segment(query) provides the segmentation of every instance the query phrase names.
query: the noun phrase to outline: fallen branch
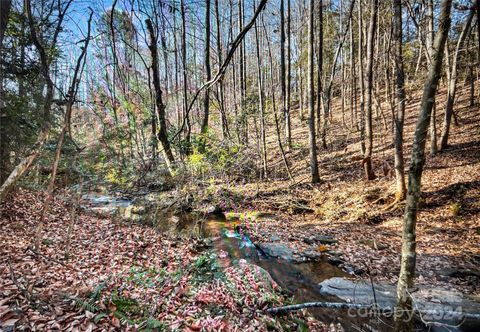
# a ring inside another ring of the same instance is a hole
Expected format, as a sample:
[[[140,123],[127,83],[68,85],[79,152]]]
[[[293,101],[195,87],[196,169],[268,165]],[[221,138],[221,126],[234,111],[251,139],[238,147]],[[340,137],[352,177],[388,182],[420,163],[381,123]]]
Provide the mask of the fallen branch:
[[[395,309],[391,307],[379,307],[375,305],[352,303],[317,302],[309,302],[305,303],[267,309],[267,313],[274,315],[282,315],[294,311],[296,311],[308,308],[316,308],[339,309],[366,309],[372,312],[378,313],[386,315],[391,315],[395,313]],[[480,313],[468,313],[456,311],[431,310],[423,309],[412,310],[415,314],[440,316],[440,314],[452,318],[456,317],[470,319],[480,319]]]
[[[18,281],[18,280],[15,274],[14,269],[11,263],[10,258],[7,259],[8,268],[9,266],[10,277],[13,283],[26,299],[28,302],[32,302],[33,297],[34,297],[32,293],[28,290],[28,287],[26,287]]]
[[[52,257],[44,254],[37,250],[29,246],[26,250],[25,252],[30,252],[35,256],[41,257],[48,261],[50,261],[65,267],[65,268],[72,269],[77,272],[83,277],[84,274],[88,274],[88,273],[74,267]]]
[[[274,315],[282,315],[294,311],[296,311],[308,308],[316,308],[339,309],[367,309],[380,311],[382,313],[389,313],[393,312],[393,308],[379,308],[372,305],[359,304],[345,303],[323,302],[308,302],[304,303],[273,308],[267,309],[267,313]]]

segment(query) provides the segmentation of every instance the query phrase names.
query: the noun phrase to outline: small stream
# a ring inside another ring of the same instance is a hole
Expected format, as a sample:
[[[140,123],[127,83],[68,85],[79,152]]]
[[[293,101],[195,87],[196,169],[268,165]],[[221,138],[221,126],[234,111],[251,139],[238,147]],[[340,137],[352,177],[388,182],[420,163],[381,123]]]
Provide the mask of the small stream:
[[[329,263],[325,257],[319,260],[300,263],[294,263],[281,259],[268,257],[259,250],[246,234],[242,233],[239,220],[226,220],[224,216],[216,216],[205,219],[202,224],[203,229],[201,233],[203,237],[213,239],[213,246],[223,261],[224,265],[234,264],[240,259],[244,259],[251,263],[261,267],[269,273],[272,279],[291,295],[295,303],[316,302],[345,302],[335,296],[322,293],[319,284],[328,279],[337,277],[346,278],[350,276],[341,269]],[[314,317],[328,324],[339,324],[347,331],[392,331],[394,322],[392,318],[382,317],[351,317],[346,310],[317,308],[309,310]],[[432,326],[428,328],[418,323],[415,331],[431,331],[436,332],[451,331],[476,332],[480,331],[480,321],[466,321],[461,327],[443,326]],[[452,321],[448,325],[455,325]]]
[[[319,286],[322,281],[336,277],[349,277],[342,269],[331,264],[324,258],[319,260],[300,263],[294,263],[281,259],[267,257],[251,240],[243,231],[238,220],[228,220],[222,215],[202,218],[193,213],[179,215],[164,215],[156,220],[153,226],[160,231],[168,233],[174,236],[187,237],[201,237],[209,241],[222,266],[237,264],[239,260],[243,259],[266,270],[277,284],[293,298],[294,302],[298,303],[319,301],[330,302],[345,302],[337,297],[323,294]],[[316,318],[328,324],[333,323],[340,323],[346,331],[391,331],[393,324],[393,319],[383,317],[379,318],[371,317],[362,318],[349,316],[346,310],[342,310],[318,308],[309,310]],[[129,206],[132,201],[127,199],[98,195],[86,195],[83,200],[88,202],[89,209],[106,212],[107,216],[113,214],[119,209]],[[418,324],[418,331],[479,331],[480,325],[478,321],[458,328],[446,328],[432,327],[428,329]]]
[[[327,279],[335,277],[349,277],[343,270],[329,263],[325,258],[318,261],[311,261],[300,263],[294,263],[281,259],[267,257],[259,250],[246,234],[239,232],[239,221],[226,219],[220,216],[208,217],[203,223],[202,233],[205,238],[213,238],[213,245],[217,253],[222,253],[219,258],[224,265],[235,264],[238,260],[243,259],[266,270],[277,284],[293,298],[294,302],[298,303],[322,301],[329,302],[344,302],[334,296],[327,296],[321,293],[319,283]],[[355,330],[354,325],[364,330],[372,328],[382,331],[388,331],[389,327],[382,322],[376,322],[373,326],[368,319],[357,319],[350,317],[341,310],[318,308],[309,310],[316,318],[326,323],[340,323],[347,331]]]

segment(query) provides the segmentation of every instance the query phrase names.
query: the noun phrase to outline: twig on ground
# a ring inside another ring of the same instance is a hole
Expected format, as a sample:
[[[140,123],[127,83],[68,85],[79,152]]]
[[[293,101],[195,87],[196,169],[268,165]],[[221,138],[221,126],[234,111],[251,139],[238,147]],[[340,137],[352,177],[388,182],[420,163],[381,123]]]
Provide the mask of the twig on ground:
[[[27,287],[24,287],[24,285],[20,283],[16,277],[14,270],[14,269],[11,263],[10,258],[7,258],[7,263],[9,267],[10,276],[12,281],[20,292],[21,292],[26,299],[30,302],[32,301],[33,295],[28,289]]]
[[[78,269],[72,266],[70,266],[61,261],[58,260],[52,257],[46,255],[40,252],[38,252],[34,250],[29,246],[26,251],[29,251],[35,255],[39,256],[47,260],[49,260],[53,262],[63,266],[69,269],[73,269],[75,271],[79,273],[82,278],[84,277],[85,272]]]

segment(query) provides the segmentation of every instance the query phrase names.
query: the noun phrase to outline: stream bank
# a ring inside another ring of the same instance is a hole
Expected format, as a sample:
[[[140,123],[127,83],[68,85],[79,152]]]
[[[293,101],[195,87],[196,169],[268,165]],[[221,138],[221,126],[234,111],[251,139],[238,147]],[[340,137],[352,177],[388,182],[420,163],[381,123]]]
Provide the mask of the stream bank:
[[[0,330],[7,332],[16,331],[193,331],[236,331],[294,331],[299,330],[326,331],[325,325],[301,312],[282,317],[274,317],[265,312],[267,308],[288,304],[288,300],[264,270],[241,259],[229,266],[222,266],[216,249],[204,239],[190,236],[171,236],[148,225],[121,221],[119,217],[101,218],[82,212],[71,218],[72,208],[59,194],[51,203],[51,208],[44,221],[39,251],[33,251],[31,245],[36,235],[39,215],[45,198],[45,193],[19,189],[0,208],[0,320]]]
[[[310,234],[302,239],[303,244],[301,248],[292,247],[288,241],[283,241],[277,233],[259,234],[258,225],[264,222],[278,222],[277,216],[267,213],[244,214],[234,213],[222,213],[215,207],[207,209],[201,213],[191,211],[188,200],[178,200],[171,193],[149,194],[149,195],[131,200],[98,198],[86,199],[90,201],[88,209],[93,207],[93,211],[117,216],[125,221],[151,225],[162,232],[179,237],[193,237],[201,240],[204,244],[205,250],[211,250],[222,267],[227,268],[233,266],[255,266],[265,278],[270,284],[278,284],[297,303],[317,301],[334,302],[349,302],[371,304],[376,296],[372,292],[372,285],[363,281],[356,282],[346,279],[352,275],[365,272],[338,268],[343,264],[342,253],[333,249],[338,241],[331,236],[315,234]],[[440,310],[462,310],[475,313],[480,312],[479,303],[452,290],[442,288],[422,289],[413,294],[422,307],[431,307]],[[329,324],[339,324],[347,330],[357,327],[368,327],[388,331],[393,323],[391,319],[374,319],[368,315],[329,309],[311,309],[310,312],[318,319]],[[395,297],[395,286],[383,283],[375,283],[374,288],[379,290],[377,300],[380,305],[393,305]],[[457,331],[476,331],[479,326],[477,321],[467,321]],[[455,325],[459,324],[458,319],[450,317],[433,317],[433,321]],[[435,331],[443,330],[435,327]],[[419,329],[424,325],[418,324]]]

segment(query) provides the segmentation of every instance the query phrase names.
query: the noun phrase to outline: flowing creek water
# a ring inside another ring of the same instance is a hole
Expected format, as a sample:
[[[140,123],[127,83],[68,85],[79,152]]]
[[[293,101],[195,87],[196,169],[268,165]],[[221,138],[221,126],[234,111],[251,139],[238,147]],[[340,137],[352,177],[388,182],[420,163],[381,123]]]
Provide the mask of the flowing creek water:
[[[345,302],[336,296],[323,294],[319,283],[334,277],[347,278],[348,274],[338,267],[331,264],[324,258],[319,260],[300,263],[295,263],[280,259],[266,256],[251,240],[248,235],[243,231],[239,220],[228,220],[222,215],[202,217],[192,212],[180,215],[163,215],[152,225],[160,231],[166,232],[174,236],[187,237],[201,237],[209,243],[210,250],[214,250],[222,266],[229,266],[243,260],[260,267],[267,271],[275,282],[292,297],[295,303],[312,302]],[[379,317],[354,317],[345,310],[319,308],[309,310],[316,318],[328,324],[341,324],[346,331],[392,331],[393,322],[391,318]],[[89,201],[89,209],[106,212],[105,215],[113,215],[119,209],[128,207],[132,201],[127,199],[118,199],[107,196],[97,195],[84,196],[84,201]],[[472,321],[455,328],[434,326],[426,329],[421,323],[417,325],[417,331],[480,331],[480,322]]]

